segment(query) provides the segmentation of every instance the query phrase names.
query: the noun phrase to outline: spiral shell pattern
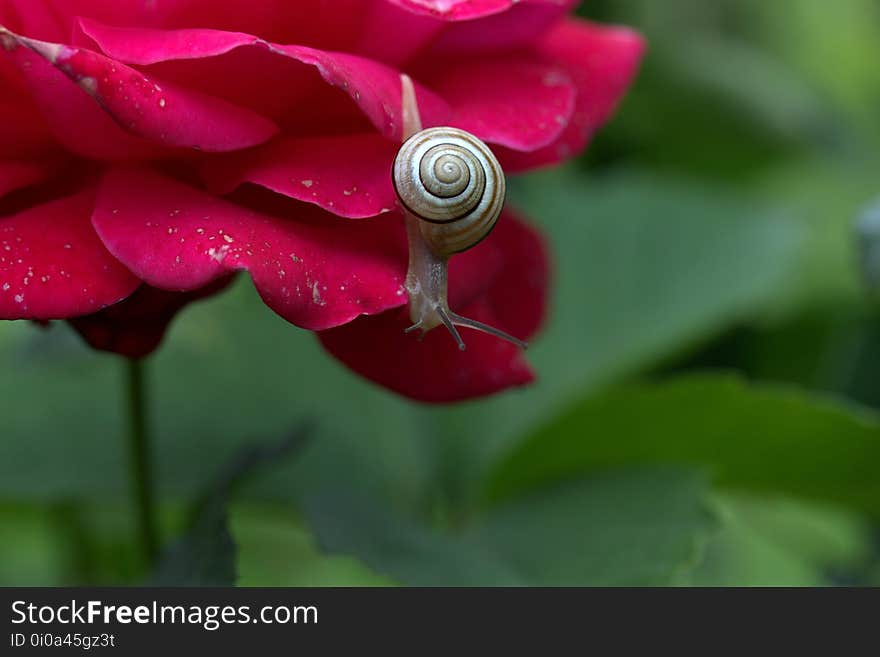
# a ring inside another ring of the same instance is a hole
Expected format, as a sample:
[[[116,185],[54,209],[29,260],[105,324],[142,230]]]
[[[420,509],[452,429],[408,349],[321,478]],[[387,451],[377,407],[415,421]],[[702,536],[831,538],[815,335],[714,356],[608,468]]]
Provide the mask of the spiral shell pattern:
[[[403,207],[421,220],[420,225],[421,233],[434,253],[445,256],[466,250],[481,241],[493,228],[501,212],[505,195],[505,182],[503,170],[488,146],[472,134],[453,127],[437,127],[420,131],[408,139],[399,150],[393,166],[393,178],[395,189]]]

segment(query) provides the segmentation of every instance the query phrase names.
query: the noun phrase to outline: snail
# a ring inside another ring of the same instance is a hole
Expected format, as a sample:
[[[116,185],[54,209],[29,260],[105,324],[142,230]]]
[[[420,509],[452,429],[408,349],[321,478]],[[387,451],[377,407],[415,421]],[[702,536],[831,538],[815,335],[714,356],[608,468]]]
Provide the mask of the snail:
[[[420,330],[422,335],[443,324],[452,335],[461,351],[466,347],[456,327],[467,327],[490,334],[525,348],[526,343],[496,328],[450,311],[447,300],[448,261],[451,256],[473,247],[489,234],[500,216],[505,196],[505,178],[500,164],[487,145],[469,132],[453,127],[422,128],[412,82],[408,76],[401,74],[404,127],[404,141],[394,160],[392,176],[399,203],[404,212],[409,246],[409,263],[405,284],[409,298],[411,325],[405,332]]]

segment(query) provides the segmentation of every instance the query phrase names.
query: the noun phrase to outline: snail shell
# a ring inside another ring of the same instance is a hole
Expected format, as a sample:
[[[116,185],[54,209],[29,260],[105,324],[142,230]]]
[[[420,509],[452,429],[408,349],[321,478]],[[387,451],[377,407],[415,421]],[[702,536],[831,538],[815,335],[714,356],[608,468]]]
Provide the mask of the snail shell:
[[[494,226],[502,210],[505,194],[505,181],[503,171],[498,161],[486,144],[468,132],[453,127],[436,127],[417,132],[404,142],[396,157],[393,168],[393,180],[396,192],[403,207],[420,220],[420,231],[430,249],[438,256],[447,256],[469,249],[487,236]]]

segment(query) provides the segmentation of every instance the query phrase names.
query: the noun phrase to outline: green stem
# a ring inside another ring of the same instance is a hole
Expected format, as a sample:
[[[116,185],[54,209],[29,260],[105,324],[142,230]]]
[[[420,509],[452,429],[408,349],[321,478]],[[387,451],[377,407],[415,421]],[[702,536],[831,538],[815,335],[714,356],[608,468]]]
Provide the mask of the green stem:
[[[147,563],[150,568],[154,565],[159,553],[159,544],[157,532],[151,447],[149,437],[147,413],[147,394],[145,382],[145,367],[142,360],[128,359],[127,364],[128,417],[128,429],[130,444],[130,465],[134,499],[137,513],[140,543]]]

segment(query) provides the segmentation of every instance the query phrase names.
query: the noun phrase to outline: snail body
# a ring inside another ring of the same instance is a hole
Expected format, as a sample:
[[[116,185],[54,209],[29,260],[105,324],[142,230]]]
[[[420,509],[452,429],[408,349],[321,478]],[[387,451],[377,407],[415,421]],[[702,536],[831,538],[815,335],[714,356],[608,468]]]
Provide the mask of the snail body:
[[[394,187],[405,216],[409,248],[409,264],[405,285],[409,296],[412,325],[406,331],[421,330],[423,334],[442,324],[448,329],[462,351],[466,347],[456,327],[463,326],[488,333],[524,348],[524,342],[493,327],[456,314],[449,309],[447,299],[448,257],[475,246],[492,231],[502,211],[505,195],[505,180],[502,168],[488,146],[472,134],[454,127],[422,128],[412,82],[406,75],[401,75],[404,124],[404,141],[394,161],[392,172]]]

